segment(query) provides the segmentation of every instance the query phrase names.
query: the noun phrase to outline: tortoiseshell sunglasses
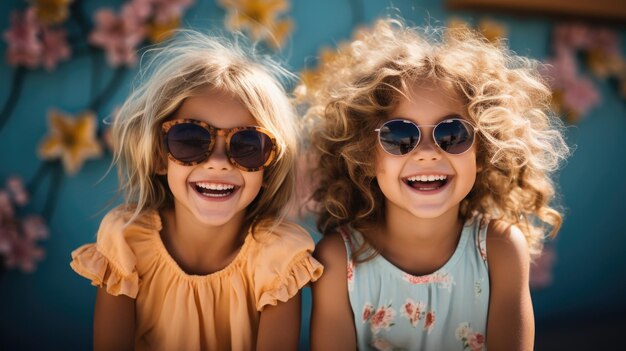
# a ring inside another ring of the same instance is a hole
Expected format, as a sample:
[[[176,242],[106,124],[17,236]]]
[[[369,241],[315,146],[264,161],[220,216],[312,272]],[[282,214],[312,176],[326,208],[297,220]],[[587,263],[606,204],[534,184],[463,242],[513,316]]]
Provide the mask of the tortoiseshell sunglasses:
[[[228,129],[220,129],[201,121],[190,119],[170,120],[161,124],[164,137],[164,145],[170,159],[180,165],[191,166],[205,162],[210,156],[213,149],[218,135],[224,135],[226,144],[226,154],[231,163],[241,170],[249,172],[259,171],[269,166],[275,158],[277,149],[275,139],[269,131],[259,126],[245,126]]]

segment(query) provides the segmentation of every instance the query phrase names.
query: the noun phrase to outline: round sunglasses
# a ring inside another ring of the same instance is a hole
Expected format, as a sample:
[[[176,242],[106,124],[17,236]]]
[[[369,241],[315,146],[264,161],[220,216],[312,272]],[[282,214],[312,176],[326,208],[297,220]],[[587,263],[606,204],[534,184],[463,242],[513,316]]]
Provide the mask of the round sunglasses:
[[[227,129],[220,129],[201,121],[190,119],[170,120],[161,124],[164,137],[164,145],[170,159],[180,165],[191,166],[205,162],[210,156],[215,145],[218,135],[225,135],[226,154],[231,164],[244,171],[252,172],[261,170],[269,166],[274,160],[277,149],[275,139],[271,133],[262,127],[254,126],[246,126]]]
[[[378,140],[383,150],[389,154],[399,156],[409,153],[415,149],[421,140],[422,135],[420,127],[433,127],[432,136],[435,143],[441,150],[447,153],[455,155],[463,154],[471,148],[474,142],[477,128],[465,120],[458,118],[452,118],[441,121],[435,125],[423,125],[419,126],[410,120],[402,119],[395,119],[387,121],[379,128],[374,130],[378,133]]]

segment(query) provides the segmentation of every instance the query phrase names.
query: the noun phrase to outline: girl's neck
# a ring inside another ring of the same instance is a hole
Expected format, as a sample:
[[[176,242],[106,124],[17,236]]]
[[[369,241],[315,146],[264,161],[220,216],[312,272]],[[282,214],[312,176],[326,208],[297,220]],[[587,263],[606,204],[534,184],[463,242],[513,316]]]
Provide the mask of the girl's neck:
[[[164,244],[169,254],[177,263],[182,270],[189,274],[204,275],[216,272],[228,266],[236,256],[245,239],[245,235],[243,225],[245,213],[238,215],[223,225],[217,226],[207,226],[190,218],[180,211],[170,210],[161,211],[164,224],[161,234]]]
[[[411,274],[420,275],[432,273],[443,266],[455,251],[459,240],[463,225],[458,216],[458,206],[436,218],[419,218],[404,210],[394,208],[392,204],[387,204],[385,221],[379,233],[373,236],[376,246],[387,260],[406,272]]]
[[[435,241],[439,241],[446,237],[448,237],[461,232],[462,224],[459,218],[459,207],[458,205],[440,216],[435,218],[419,218],[407,211],[394,207],[393,204],[387,203],[385,217],[385,233],[393,237],[405,237],[420,241],[421,243]]]

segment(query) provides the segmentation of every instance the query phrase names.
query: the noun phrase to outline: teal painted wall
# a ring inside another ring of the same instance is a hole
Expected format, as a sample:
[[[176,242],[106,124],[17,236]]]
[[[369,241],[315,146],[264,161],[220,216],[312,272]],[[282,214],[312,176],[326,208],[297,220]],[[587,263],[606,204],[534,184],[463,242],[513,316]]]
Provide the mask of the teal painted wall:
[[[552,285],[533,293],[538,345],[560,345],[554,340],[601,336],[616,339],[626,323],[626,255],[626,234],[622,222],[626,196],[626,136],[626,104],[608,82],[596,79],[593,83],[601,89],[602,101],[581,122],[567,129],[568,142],[578,147],[558,176],[566,215],[560,235],[554,243],[557,254]],[[7,270],[0,272],[0,350],[56,349],[77,350],[91,348],[91,330],[95,289],[69,269],[70,251],[92,239],[116,186],[115,172],[105,176],[110,159],[108,155],[101,159],[88,161],[76,176],[62,178],[50,223],[50,237],[42,243],[47,255],[32,275]],[[550,34],[554,21],[549,18],[470,12],[449,12],[439,1],[293,0],[289,15],[296,24],[289,44],[279,54],[292,70],[299,71],[306,65],[313,66],[320,47],[333,47],[338,43],[349,39],[356,24],[369,24],[377,17],[398,13],[414,24],[445,24],[446,17],[455,16],[472,22],[485,16],[507,25],[510,48],[518,53],[540,59],[549,56]],[[47,110],[52,106],[71,113],[78,113],[106,83],[112,73],[101,53],[94,58],[84,54],[62,63],[53,73],[40,69],[27,72],[21,95],[11,118],[0,133],[0,183],[12,175],[20,175],[27,182],[33,179],[42,163],[37,157],[37,146],[47,132]],[[212,0],[196,0],[196,4],[186,12],[185,26],[196,28],[222,28],[224,11]],[[122,85],[97,113],[100,123],[124,100],[136,70],[129,70],[124,76]],[[9,97],[14,70],[0,58],[0,105]],[[44,208],[51,181],[49,173],[41,182],[29,208],[37,213]],[[0,30],[4,31],[9,25],[9,11],[25,8],[25,1],[0,1]],[[95,9],[107,5],[117,8],[122,1],[84,0],[85,14],[89,21]],[[307,342],[306,323],[310,306],[310,291],[305,289],[303,349]],[[102,78],[94,84],[90,79],[94,67],[100,67]],[[616,27],[621,36],[622,53],[626,45],[626,32],[623,27]],[[0,42],[0,52],[4,55],[7,44]],[[72,33],[81,34],[75,26]]]

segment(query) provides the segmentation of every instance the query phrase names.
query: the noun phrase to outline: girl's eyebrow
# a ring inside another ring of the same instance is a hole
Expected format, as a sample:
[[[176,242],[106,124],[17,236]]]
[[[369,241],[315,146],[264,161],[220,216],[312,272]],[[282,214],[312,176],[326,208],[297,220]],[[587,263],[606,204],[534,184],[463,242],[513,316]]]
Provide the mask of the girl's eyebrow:
[[[440,122],[449,119],[456,118],[466,120],[468,119],[461,114],[452,112],[445,115],[436,119],[436,122],[432,125],[435,125]],[[396,115],[398,116],[389,116],[388,119],[396,119],[400,118],[403,119],[410,119],[406,117],[401,115]],[[424,124],[417,124],[418,126]]]

